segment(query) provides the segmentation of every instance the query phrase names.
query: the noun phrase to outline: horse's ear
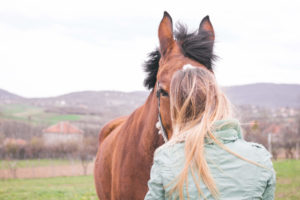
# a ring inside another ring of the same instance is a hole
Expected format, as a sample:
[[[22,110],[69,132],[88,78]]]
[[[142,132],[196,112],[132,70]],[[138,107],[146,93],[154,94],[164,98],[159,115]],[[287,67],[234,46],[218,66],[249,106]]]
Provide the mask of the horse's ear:
[[[158,34],[160,45],[160,49],[161,55],[164,55],[167,51],[172,45],[174,41],[173,34],[173,29],[172,18],[165,10],[163,18],[160,23],[159,27]]]
[[[205,31],[209,33],[210,35],[210,40],[214,41],[215,39],[215,35],[213,27],[211,23],[208,14],[207,16],[203,18],[200,24],[199,29],[199,34],[201,31]]]

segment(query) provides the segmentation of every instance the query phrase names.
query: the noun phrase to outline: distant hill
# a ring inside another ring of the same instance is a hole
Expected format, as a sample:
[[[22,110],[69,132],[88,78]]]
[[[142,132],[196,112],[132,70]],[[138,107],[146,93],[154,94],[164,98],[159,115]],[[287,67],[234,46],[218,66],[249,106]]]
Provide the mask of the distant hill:
[[[144,103],[149,93],[141,91],[136,92],[132,92],[106,91],[85,91],[81,92],[76,92],[63,95],[55,97],[47,98],[36,98],[30,99],[31,104],[35,106],[45,107],[49,109],[50,111],[75,114],[83,114],[96,115],[100,114],[114,116],[118,116],[130,113],[136,108]]]
[[[56,112],[76,114],[83,114],[96,115],[100,113],[116,116],[128,114],[144,103],[149,93],[145,91],[130,92],[108,91],[89,91],[75,92],[55,97],[43,98],[24,98],[0,89],[0,104],[12,102],[17,102],[45,108],[52,112]],[[272,108],[285,107],[291,107],[300,108],[300,84],[283,84],[261,83],[228,87],[223,88],[230,100],[236,105],[253,105]]]
[[[24,98],[4,90],[0,90],[0,122],[4,120],[15,120],[24,123],[40,124],[44,125],[58,123],[56,122],[67,120],[84,129],[93,129],[95,133],[107,122],[117,117],[127,115],[131,113],[138,107],[144,104],[150,91],[127,92],[111,91],[88,91],[76,92],[54,97],[44,98]],[[261,83],[255,84],[227,87],[223,88],[225,92],[234,105],[254,105],[263,107],[274,108],[286,107],[295,108],[300,108],[300,85],[280,84],[272,84]]]
[[[256,83],[258,84],[253,84],[237,86],[227,87],[224,88],[225,92],[233,104],[240,105],[255,105],[263,107],[273,108],[284,107],[293,107],[300,108],[300,84],[284,84],[262,83]]]
[[[111,91],[89,91],[75,92],[54,97],[42,98],[24,98],[4,90],[0,90],[0,129],[3,130],[13,129],[15,137],[27,138],[31,138],[32,135],[23,135],[23,133],[28,133],[19,130],[31,130],[39,137],[42,129],[61,121],[68,121],[85,131],[86,134],[97,135],[101,127],[111,120],[117,117],[127,115],[131,113],[138,107],[144,104],[150,91],[127,92]],[[300,85],[278,84],[254,84],[228,87],[224,87],[225,92],[234,105],[254,105],[263,107],[274,108],[286,107],[295,108],[300,108]],[[257,116],[257,113],[251,113],[252,108],[248,106],[243,106],[242,109],[250,116]],[[255,111],[265,110],[256,108]],[[272,111],[267,114],[272,114]],[[278,114],[276,110],[275,114]]]
[[[0,103],[9,103],[19,101],[24,100],[24,98],[20,96],[14,94],[2,89],[0,89]]]

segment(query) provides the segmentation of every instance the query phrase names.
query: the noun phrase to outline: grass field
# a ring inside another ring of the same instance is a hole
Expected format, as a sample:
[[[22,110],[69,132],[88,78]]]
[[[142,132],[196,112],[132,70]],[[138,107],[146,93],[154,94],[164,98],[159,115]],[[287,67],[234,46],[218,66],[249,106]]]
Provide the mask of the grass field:
[[[4,104],[0,105],[0,118],[5,119],[15,120],[19,121],[28,122],[35,124],[43,123],[48,124],[53,124],[57,123],[61,121],[76,121],[81,119],[83,117],[80,115],[74,115],[62,114],[45,112],[44,109],[37,107],[32,106],[23,104]],[[30,122],[29,120],[30,117]]]
[[[94,187],[93,176],[79,176],[75,177],[65,177],[37,179],[21,179],[0,181],[0,200],[27,200],[31,199],[38,200],[54,200],[58,199],[67,200],[71,199],[78,200],[90,200],[97,199]],[[286,161],[278,161],[274,162],[274,167],[277,173],[276,199],[281,200],[300,200],[300,161],[292,160],[288,160]]]
[[[51,166],[70,165],[71,163],[71,161],[70,160],[62,159],[34,159],[30,160],[17,160],[16,164],[16,168],[23,168],[34,167]],[[12,161],[0,160],[0,170],[3,169],[9,169],[9,166]],[[80,163],[80,160],[72,160],[72,164],[76,163]]]
[[[286,161],[280,161],[274,162],[274,167],[276,172],[277,178],[276,195],[276,199],[300,200],[300,160],[288,160]]]
[[[97,200],[96,195],[94,187],[93,176],[77,176],[75,177],[58,177],[54,178],[34,179],[28,179],[12,180],[0,181],[0,199],[3,200]]]

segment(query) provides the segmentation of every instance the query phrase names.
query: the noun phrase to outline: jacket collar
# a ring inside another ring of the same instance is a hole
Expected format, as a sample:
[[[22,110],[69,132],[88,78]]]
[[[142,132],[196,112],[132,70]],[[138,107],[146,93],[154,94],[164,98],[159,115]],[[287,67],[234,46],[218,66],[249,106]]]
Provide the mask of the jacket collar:
[[[233,142],[237,140],[238,139],[243,139],[243,138],[239,121],[236,119],[228,119],[226,120],[220,120],[215,122],[214,124],[213,133],[218,140],[225,144],[226,143]],[[205,142],[209,144],[213,144],[214,143],[212,139],[208,137],[206,137],[205,140]]]

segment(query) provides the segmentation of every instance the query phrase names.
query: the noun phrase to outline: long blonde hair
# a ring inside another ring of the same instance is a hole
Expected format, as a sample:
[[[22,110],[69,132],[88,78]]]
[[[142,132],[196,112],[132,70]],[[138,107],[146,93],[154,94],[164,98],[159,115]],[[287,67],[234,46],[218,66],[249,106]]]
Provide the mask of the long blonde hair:
[[[191,172],[195,184],[200,195],[204,196],[200,188],[199,180],[196,175],[200,178],[207,187],[214,198],[218,198],[218,190],[209,169],[204,153],[205,138],[209,138],[216,144],[229,153],[247,162],[260,167],[268,169],[267,167],[243,157],[232,151],[216,138],[213,133],[215,130],[227,125],[226,120],[223,124],[215,125],[215,121],[232,118],[232,111],[231,104],[224,94],[220,89],[217,84],[213,73],[205,69],[193,67],[177,71],[172,77],[170,93],[170,106],[173,130],[173,134],[170,140],[167,144],[172,144],[185,141],[185,163],[183,169],[175,181],[176,181],[174,186],[171,182],[168,186],[173,185],[170,194],[177,192],[180,199],[184,199],[183,190],[185,183],[186,185],[186,191],[188,196],[187,182],[188,184],[188,173]]]
[[[185,152],[186,160],[183,169],[177,178],[177,182],[173,187],[170,193],[178,192],[179,198],[183,200],[183,189],[186,182],[187,185],[187,178],[189,171],[190,171],[198,190],[199,194],[203,195],[196,177],[195,174],[199,176],[215,198],[218,196],[218,190],[211,174],[204,155],[204,150],[205,138],[209,137],[218,144],[220,144],[212,133],[214,122],[231,117],[231,107],[229,102],[226,97],[219,88],[212,73],[206,69],[196,68],[188,68],[190,69],[180,70],[174,74],[171,83],[170,98],[171,114],[173,129],[173,135],[169,142],[170,143],[175,143],[185,141]]]

